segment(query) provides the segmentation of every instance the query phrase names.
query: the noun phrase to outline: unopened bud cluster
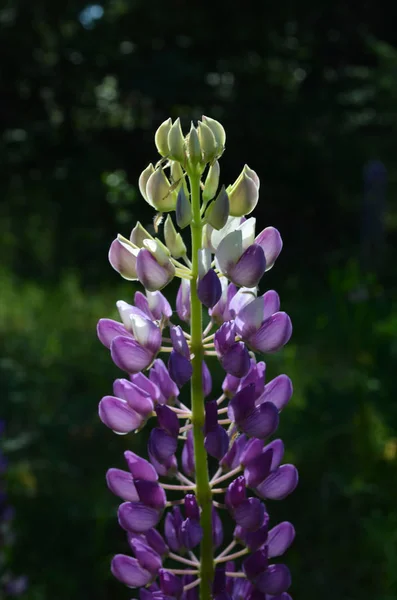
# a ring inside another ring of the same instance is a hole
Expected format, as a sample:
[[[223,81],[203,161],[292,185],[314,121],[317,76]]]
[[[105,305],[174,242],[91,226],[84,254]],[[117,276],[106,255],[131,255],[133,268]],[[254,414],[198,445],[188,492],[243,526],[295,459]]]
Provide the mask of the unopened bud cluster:
[[[280,413],[292,396],[292,381],[284,374],[265,383],[266,364],[257,359],[257,354],[276,352],[287,343],[293,330],[288,315],[280,309],[280,297],[272,289],[258,296],[258,285],[264,273],[273,266],[282,248],[281,236],[273,226],[256,233],[256,219],[249,216],[259,199],[259,176],[246,164],[233,185],[221,185],[219,159],[225,150],[225,129],[216,120],[205,117],[184,136],[179,119],[162,123],[155,134],[155,143],[161,159],[145,168],[138,181],[142,197],[157,211],[153,236],[138,221],[128,239],[120,235],[111,243],[109,262],[125,279],[142,283],[147,294],[136,291],[133,303],[117,302],[121,322],[101,318],[98,325],[98,337],[109,350],[113,361],[128,377],[115,380],[112,394],[103,397],[98,410],[102,422],[118,434],[134,433],[149,423],[151,427],[146,459],[126,451],[127,471],[111,468],[106,476],[109,489],[123,500],[118,512],[119,523],[126,531],[133,556],[117,555],[111,564],[114,575],[129,587],[140,588],[141,600],[242,600],[289,600],[290,572],[285,565],[271,560],[283,554],[294,539],[294,529],[289,521],[270,527],[270,518],[263,500],[281,500],[294,490],[299,479],[294,465],[281,464],[285,447],[280,439],[269,439],[277,430]],[[161,291],[175,276],[181,280],[174,311]],[[220,367],[226,372],[220,393],[213,395],[211,372]],[[224,543],[223,524],[225,518],[235,521],[233,539]],[[181,402],[180,389],[191,382],[191,403]],[[191,254],[189,258],[182,232],[191,226]],[[203,331],[202,309],[208,312],[208,324]],[[163,221],[163,236],[156,236]]]

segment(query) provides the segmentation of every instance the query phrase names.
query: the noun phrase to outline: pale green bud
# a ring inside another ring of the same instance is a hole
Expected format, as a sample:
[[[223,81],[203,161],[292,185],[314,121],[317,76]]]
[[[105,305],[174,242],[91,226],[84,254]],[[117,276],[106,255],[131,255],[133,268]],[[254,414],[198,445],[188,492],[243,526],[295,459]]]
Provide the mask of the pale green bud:
[[[209,162],[216,156],[217,152],[217,143],[214,135],[212,131],[206,123],[200,122],[198,124],[198,134],[199,140],[204,162]]]
[[[177,232],[175,228],[172,220],[170,215],[167,216],[164,226],[164,234],[166,245],[174,258],[178,259],[186,254],[187,250],[182,238],[181,234]]]
[[[187,150],[190,161],[192,165],[196,165],[200,163],[201,159],[201,150],[200,143],[197,130],[192,123],[190,131],[187,137]]]
[[[180,119],[178,117],[171,127],[168,134],[168,139],[169,157],[174,160],[184,163],[185,159],[185,149],[184,151],[185,142],[180,123]]]
[[[144,199],[150,204],[151,204],[147,197],[146,188],[149,177],[154,173],[154,167],[152,163],[151,162],[141,174],[139,178],[138,184],[140,192]]]
[[[225,145],[226,138],[226,134],[224,129],[222,125],[217,121],[203,115],[202,120],[211,130],[215,138],[217,146],[217,155],[219,156],[223,153]]]
[[[155,144],[160,155],[164,157],[169,156],[168,135],[172,125],[172,120],[169,118],[161,124],[157,130],[155,134]]]
[[[181,187],[178,194],[176,205],[176,219],[178,226],[182,229],[189,225],[192,219],[192,211],[190,202],[185,192],[183,187]]]
[[[207,221],[214,229],[219,230],[225,226],[229,216],[229,199],[224,186],[222,186],[221,190],[215,201],[211,203],[207,211],[206,216]]]
[[[202,196],[204,201],[207,202],[212,199],[215,195],[218,188],[219,183],[220,171],[220,166],[218,161],[215,161],[209,168],[205,182]]]
[[[171,189],[171,185],[162,168],[157,168],[149,178],[147,183],[146,190],[149,202],[154,208],[160,212],[168,212],[175,209],[177,195],[176,191]]]
[[[143,241],[146,239],[153,239],[152,235],[150,235],[148,231],[143,227],[139,221],[138,221],[132,231],[130,237],[130,241],[135,245],[140,248],[143,247]]]
[[[253,211],[257,204],[259,196],[259,179],[256,173],[246,165],[245,165],[240,175],[234,184],[228,187],[227,192],[229,197],[230,209],[230,216],[239,217],[249,214]],[[252,176],[249,175],[250,172]]]

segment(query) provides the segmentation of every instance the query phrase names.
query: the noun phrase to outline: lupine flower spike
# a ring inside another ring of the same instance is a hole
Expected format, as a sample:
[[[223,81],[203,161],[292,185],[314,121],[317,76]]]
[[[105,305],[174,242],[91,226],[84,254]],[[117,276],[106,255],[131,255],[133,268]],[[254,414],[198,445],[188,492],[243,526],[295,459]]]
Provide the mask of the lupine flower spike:
[[[299,479],[295,466],[283,463],[284,443],[275,436],[281,412],[292,396],[292,383],[284,373],[266,383],[266,365],[258,355],[276,352],[288,342],[292,332],[290,317],[280,310],[280,298],[273,289],[259,296],[257,287],[264,273],[273,266],[282,248],[281,236],[273,226],[256,233],[256,219],[251,214],[259,199],[259,176],[246,164],[233,185],[221,186],[219,160],[224,151],[226,135],[221,123],[204,116],[184,137],[179,120],[167,119],[156,132],[155,143],[161,159],[143,170],[138,185],[144,199],[158,212],[157,224],[165,211],[163,239],[152,237],[139,222],[128,239],[119,234],[110,247],[109,258],[112,267],[126,279],[142,284],[146,292],[136,291],[133,302],[117,301],[120,320],[101,319],[98,324],[98,338],[109,351],[113,362],[124,372],[99,404],[99,415],[104,424],[118,434],[130,434],[149,424],[151,429],[145,458],[125,451],[126,469],[110,468],[106,478],[109,489],[122,500],[118,513],[119,524],[125,531],[132,555],[116,554],[110,567],[115,577],[130,588],[139,588],[140,600],[290,600],[291,577],[288,567],[279,560],[295,538],[294,526],[288,522],[272,524],[267,501],[285,499],[295,488]],[[161,290],[175,277],[181,279],[174,312]],[[213,392],[211,373],[217,360],[226,373],[220,393]],[[191,229],[191,257],[177,227]],[[227,519],[234,521],[233,538],[224,540],[223,523]],[[190,383],[191,401],[183,404],[180,393]]]

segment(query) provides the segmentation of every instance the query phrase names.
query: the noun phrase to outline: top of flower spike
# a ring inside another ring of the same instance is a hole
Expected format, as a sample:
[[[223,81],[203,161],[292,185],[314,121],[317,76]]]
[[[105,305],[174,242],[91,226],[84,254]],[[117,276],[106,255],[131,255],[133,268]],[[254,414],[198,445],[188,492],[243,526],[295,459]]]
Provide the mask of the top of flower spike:
[[[161,156],[180,163],[185,166],[189,163],[194,166],[200,164],[203,166],[210,162],[214,162],[224,151],[226,136],[223,126],[217,121],[203,115],[202,121],[198,121],[197,128],[192,124],[188,134],[184,137],[181,127],[179,118],[174,122],[169,118],[160,125],[155,134],[155,143],[158,151]]]

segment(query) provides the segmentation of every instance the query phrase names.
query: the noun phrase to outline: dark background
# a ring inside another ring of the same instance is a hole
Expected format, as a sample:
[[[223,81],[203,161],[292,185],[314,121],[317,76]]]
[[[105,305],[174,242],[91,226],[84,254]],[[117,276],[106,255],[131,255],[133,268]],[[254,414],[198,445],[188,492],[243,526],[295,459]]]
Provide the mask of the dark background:
[[[114,315],[117,299],[131,301],[135,286],[122,281],[107,263],[107,248],[117,232],[127,235],[137,219],[150,224],[152,213],[137,191],[138,174],[157,156],[152,136],[164,118],[181,116],[184,127],[204,113],[220,120],[227,130],[227,148],[220,164],[225,185],[235,180],[245,162],[261,177],[261,197],[255,214],[259,229],[272,224],[283,234],[284,248],[275,268],[263,279],[263,289],[277,288],[294,324],[294,336],[286,348],[268,361],[269,379],[284,371],[292,377],[296,391],[279,429],[288,449],[287,458],[299,466],[301,485],[288,500],[267,506],[276,519],[291,519],[298,535],[286,559],[293,572],[292,594],[296,600],[391,600],[397,597],[397,406],[395,396],[397,313],[396,292],[397,166],[397,64],[396,15],[375,1],[223,2],[112,0],[90,5],[72,0],[1,0],[0,5],[0,170],[0,249],[1,416],[7,424],[3,446],[9,461],[7,489],[15,510],[15,544],[8,558],[13,572],[30,577],[26,600],[103,600],[132,598],[130,593],[109,576],[110,555],[127,549],[115,516],[117,501],[106,488],[103,477],[108,466],[122,466],[122,450],[143,448],[146,433],[120,438],[106,429],[97,418],[97,404],[119,373],[95,336],[97,318]],[[172,298],[177,288],[170,286],[165,293]]]

